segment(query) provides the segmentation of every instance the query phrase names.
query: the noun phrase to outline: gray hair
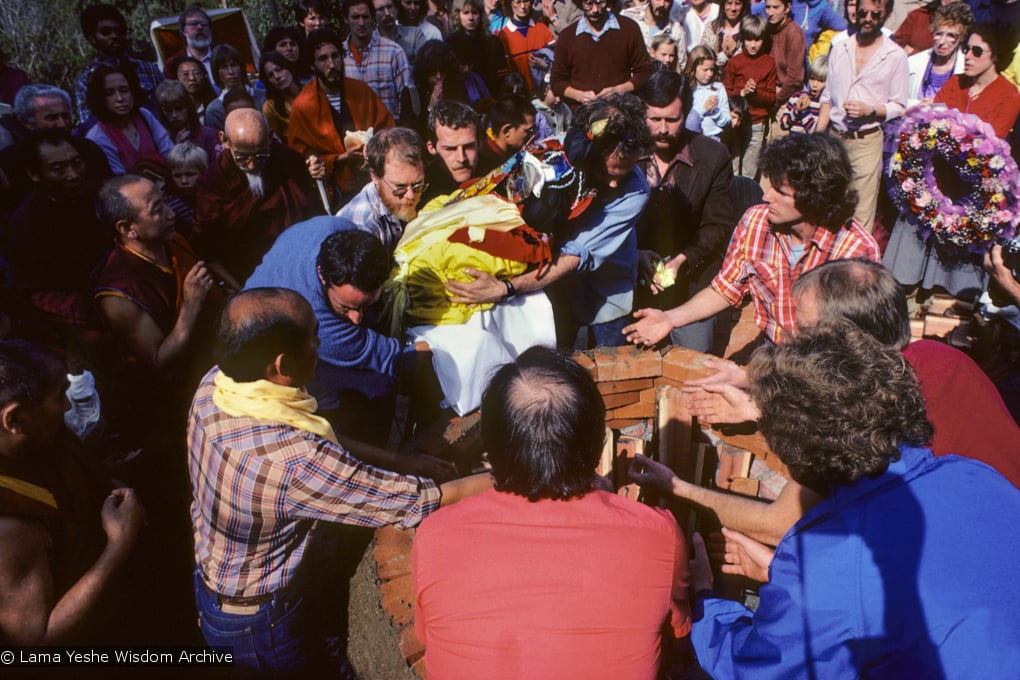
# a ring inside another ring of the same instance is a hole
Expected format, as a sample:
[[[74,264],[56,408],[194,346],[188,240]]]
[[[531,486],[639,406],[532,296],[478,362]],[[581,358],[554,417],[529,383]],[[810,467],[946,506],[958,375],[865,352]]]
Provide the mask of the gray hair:
[[[34,124],[35,108],[35,99],[40,98],[59,98],[68,106],[69,112],[72,108],[70,95],[61,88],[47,84],[28,84],[19,89],[15,98],[13,107],[18,121],[25,125]]]

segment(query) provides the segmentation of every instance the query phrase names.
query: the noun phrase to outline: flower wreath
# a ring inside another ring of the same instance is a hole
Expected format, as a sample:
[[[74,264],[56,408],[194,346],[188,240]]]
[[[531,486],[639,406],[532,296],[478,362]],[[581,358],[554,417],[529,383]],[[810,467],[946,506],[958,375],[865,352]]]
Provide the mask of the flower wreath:
[[[959,254],[983,252],[995,239],[1010,239],[1016,234],[1020,185],[1020,172],[1012,157],[1009,145],[996,137],[990,125],[972,114],[966,114],[954,109],[926,105],[912,109],[903,116],[890,136],[895,144],[886,172],[890,179],[889,194],[896,205],[915,227],[921,240]],[[957,181],[969,191],[954,199],[944,194],[940,187]],[[954,178],[936,172],[934,161],[941,159],[941,165],[958,176]]]

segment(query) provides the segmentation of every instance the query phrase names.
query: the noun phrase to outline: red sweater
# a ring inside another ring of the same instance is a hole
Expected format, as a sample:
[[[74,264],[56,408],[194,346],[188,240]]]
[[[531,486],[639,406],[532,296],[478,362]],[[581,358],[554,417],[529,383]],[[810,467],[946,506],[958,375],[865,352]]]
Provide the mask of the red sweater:
[[[804,85],[805,77],[806,39],[801,27],[789,19],[781,28],[772,34],[772,45],[769,53],[775,61],[779,91],[777,95],[777,103],[781,105]]]
[[[956,74],[949,79],[936,95],[934,101],[966,113],[974,114],[991,125],[999,139],[1006,139],[1020,111],[1020,93],[1010,81],[1000,75],[986,87],[977,97],[970,99],[968,94],[969,86],[965,87],[961,83],[962,74]]]
[[[726,64],[723,82],[728,95],[740,95],[744,86],[750,78],[756,81],[756,91],[746,96],[752,124],[761,122],[769,117],[769,110],[776,104],[776,86],[777,78],[775,61],[770,55],[760,53],[755,57],[751,57],[741,51],[732,57]]]

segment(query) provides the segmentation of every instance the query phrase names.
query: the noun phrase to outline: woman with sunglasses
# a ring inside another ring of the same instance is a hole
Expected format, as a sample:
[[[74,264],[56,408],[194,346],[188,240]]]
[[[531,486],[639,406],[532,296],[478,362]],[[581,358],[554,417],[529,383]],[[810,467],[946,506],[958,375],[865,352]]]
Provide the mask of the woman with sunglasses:
[[[962,74],[954,75],[939,91],[933,100],[966,113],[972,113],[990,124],[999,138],[1006,139],[1020,111],[1020,91],[997,71],[1011,58],[1011,48],[1006,43],[1006,36],[994,24],[984,23],[973,27],[960,49],[964,56],[964,69]]]

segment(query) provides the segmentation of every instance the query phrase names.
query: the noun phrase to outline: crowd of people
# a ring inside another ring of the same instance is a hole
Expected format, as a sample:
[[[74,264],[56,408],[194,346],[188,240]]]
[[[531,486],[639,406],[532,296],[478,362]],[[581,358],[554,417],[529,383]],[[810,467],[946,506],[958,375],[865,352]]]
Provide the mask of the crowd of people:
[[[80,12],[81,31],[96,54],[68,92],[0,61],[0,269],[0,641],[13,644],[195,642],[233,647],[237,667],[268,674],[310,671],[357,677],[346,655],[348,579],[378,525],[420,526],[414,554],[416,623],[430,677],[694,677],[843,676],[999,677],[1018,666],[1016,600],[997,565],[1020,555],[1009,521],[1020,505],[1020,395],[998,388],[965,353],[935,341],[910,342],[910,305],[934,291],[973,299],[991,285],[997,315],[1020,303],[1016,245],[990,243],[953,256],[926,240],[916,217],[885,199],[896,126],[915,111],[956,110],[973,130],[1009,144],[1020,112],[1020,5],[992,0],[646,0],[507,0],[297,0],[293,24],[270,27],[256,56],[209,10],[190,5],[177,17],[178,45],[151,61],[130,49],[127,20],[114,5],[91,4]],[[630,476],[645,487],[713,512],[726,530],[711,552],[724,571],[763,581],[757,614],[715,595],[704,542],[687,543],[670,514],[614,495],[594,472],[606,433],[604,400],[590,377],[564,354],[597,347],[718,349],[716,319],[749,300],[760,332],[749,367],[709,360],[717,374],[686,386],[692,413],[710,424],[755,421],[793,478],[769,506],[693,485],[640,455]],[[491,473],[471,474],[430,453],[396,453],[393,442],[443,415],[478,409]],[[401,392],[411,400],[403,433],[395,417]],[[177,614],[151,619],[151,603]]]

